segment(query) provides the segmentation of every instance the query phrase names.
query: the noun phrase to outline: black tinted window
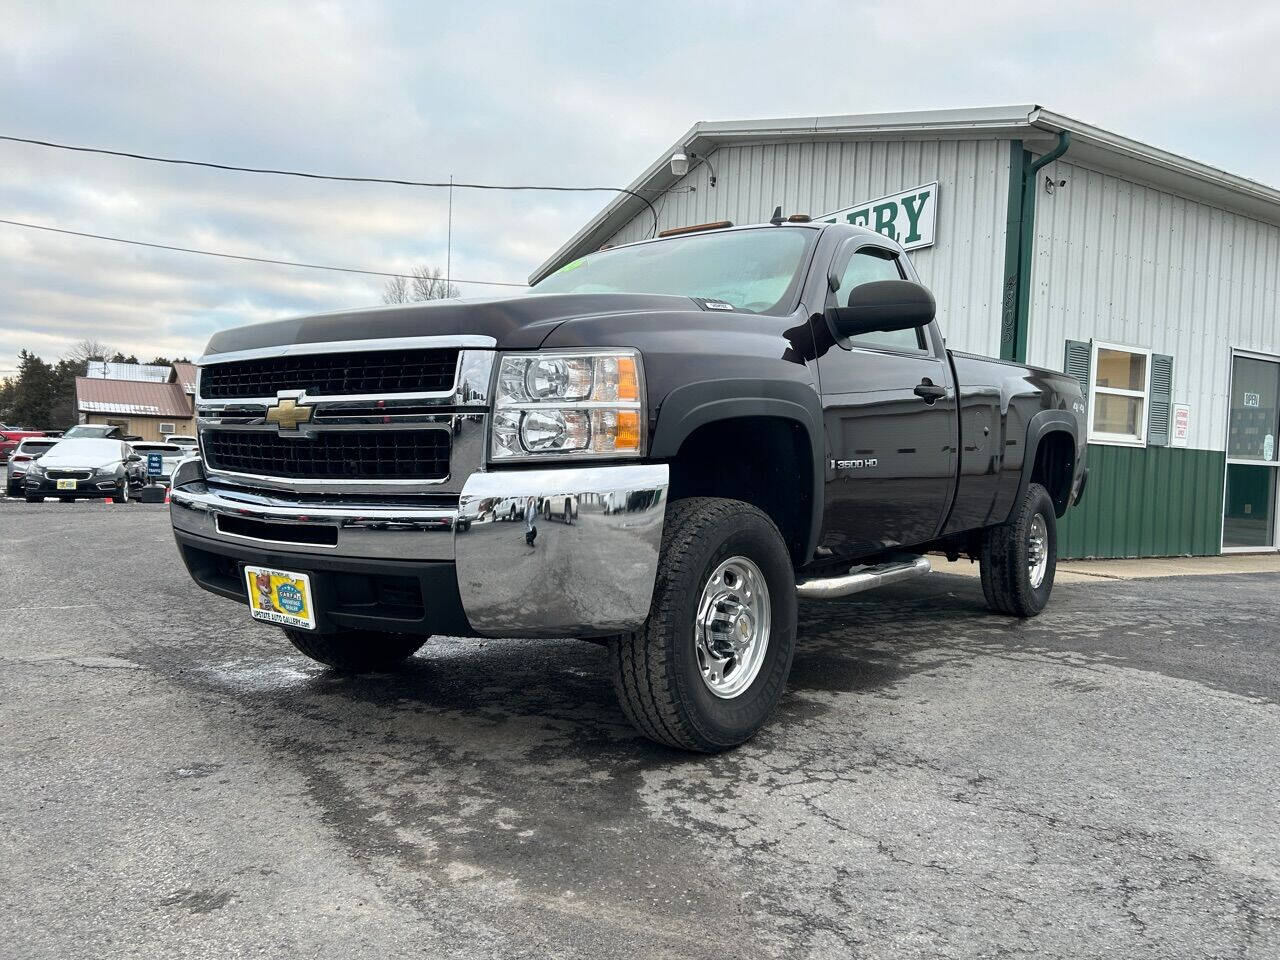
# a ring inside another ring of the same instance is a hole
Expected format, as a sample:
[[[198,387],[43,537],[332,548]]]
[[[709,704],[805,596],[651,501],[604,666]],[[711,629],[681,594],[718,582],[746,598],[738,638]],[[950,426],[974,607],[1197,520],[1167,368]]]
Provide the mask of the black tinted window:
[[[877,281],[903,279],[896,256],[876,250],[865,249],[858,251],[852,255],[841,276],[841,283],[836,295],[839,303],[846,304],[850,292],[860,284]],[[924,348],[922,333],[918,328],[887,332],[879,331],[860,335],[850,339],[851,344],[913,350]]]

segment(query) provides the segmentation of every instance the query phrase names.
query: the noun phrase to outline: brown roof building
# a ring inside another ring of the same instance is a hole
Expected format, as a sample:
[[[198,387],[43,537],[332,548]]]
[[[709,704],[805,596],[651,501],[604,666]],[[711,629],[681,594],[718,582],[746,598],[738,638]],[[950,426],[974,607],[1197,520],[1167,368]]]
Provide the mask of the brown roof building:
[[[164,383],[135,380],[106,379],[76,377],[76,404],[80,423],[110,424],[120,426],[125,434],[139,436],[146,440],[162,440],[168,434],[194,434],[194,410],[195,368],[189,363],[176,363],[169,382]]]

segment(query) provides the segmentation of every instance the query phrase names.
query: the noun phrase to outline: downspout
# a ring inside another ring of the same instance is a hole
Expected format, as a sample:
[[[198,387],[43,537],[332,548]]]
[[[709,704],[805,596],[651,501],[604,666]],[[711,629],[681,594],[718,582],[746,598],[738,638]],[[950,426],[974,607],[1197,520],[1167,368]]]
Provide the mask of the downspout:
[[[1010,206],[1017,204],[1018,210],[1011,209],[1007,225],[1006,250],[1006,264],[1014,269],[1006,281],[1001,337],[1001,358],[1025,363],[1028,337],[1030,293],[1038,171],[1063,156],[1071,145],[1071,132],[1061,131],[1054,149],[1028,164],[1018,141],[1013,144],[1013,152],[1016,162],[1011,168],[1011,178],[1016,172],[1014,166],[1020,167],[1020,193],[1015,190],[1015,183],[1010,184]]]

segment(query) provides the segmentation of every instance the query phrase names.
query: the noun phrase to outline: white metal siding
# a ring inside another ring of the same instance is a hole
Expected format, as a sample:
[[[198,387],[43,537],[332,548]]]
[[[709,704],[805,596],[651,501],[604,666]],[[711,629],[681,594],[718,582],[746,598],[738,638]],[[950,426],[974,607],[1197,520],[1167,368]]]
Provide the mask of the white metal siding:
[[[709,186],[707,165],[699,165],[657,201],[659,229],[725,219],[741,224],[767,221],[779,203],[786,214],[806,212],[816,216],[935,180],[939,181],[936,245],[910,254],[911,261],[938,301],[940,325],[953,348],[998,356],[1009,168],[1009,141],[981,140],[790,142],[723,147],[709,156],[718,178],[716,189]],[[647,210],[620,229],[608,242],[616,245],[649,237],[653,219]]]
[[[1172,401],[1192,406],[1190,447],[1224,450],[1232,347],[1280,354],[1280,316],[1276,305],[1280,284],[1280,228],[1061,160],[1039,174],[1028,347],[1029,362],[1061,370],[1066,339],[1097,339],[1149,348],[1174,357]],[[1043,189],[1045,175],[1068,182],[1050,195]]]

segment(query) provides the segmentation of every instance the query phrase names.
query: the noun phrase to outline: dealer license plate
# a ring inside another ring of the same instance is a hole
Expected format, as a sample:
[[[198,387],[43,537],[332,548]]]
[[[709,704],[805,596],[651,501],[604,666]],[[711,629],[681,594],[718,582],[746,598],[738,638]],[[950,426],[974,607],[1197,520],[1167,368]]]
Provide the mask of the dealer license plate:
[[[56,488],[59,490],[75,490],[77,487],[77,479],[56,479]]]
[[[314,629],[316,625],[308,575],[265,567],[245,566],[245,574],[251,615],[256,619],[283,626]]]

